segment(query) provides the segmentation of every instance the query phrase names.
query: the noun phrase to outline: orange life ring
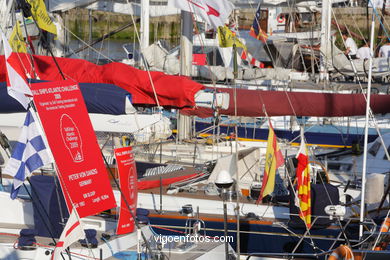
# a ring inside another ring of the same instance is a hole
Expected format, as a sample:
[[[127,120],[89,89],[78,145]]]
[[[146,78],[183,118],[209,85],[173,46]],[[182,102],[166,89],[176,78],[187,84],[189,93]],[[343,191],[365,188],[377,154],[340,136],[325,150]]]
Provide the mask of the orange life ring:
[[[381,233],[384,232],[388,232],[390,228],[390,218],[386,218],[382,224],[380,231]],[[374,248],[375,251],[379,251],[383,250],[387,247],[389,243],[387,242],[383,242],[379,244]]]
[[[279,14],[277,17],[278,24],[279,23],[284,23],[285,21],[285,15],[283,14]]]
[[[341,245],[337,248],[336,248],[328,258],[328,260],[361,260],[362,258],[360,253],[355,253],[355,255],[352,251],[348,246],[344,245]]]

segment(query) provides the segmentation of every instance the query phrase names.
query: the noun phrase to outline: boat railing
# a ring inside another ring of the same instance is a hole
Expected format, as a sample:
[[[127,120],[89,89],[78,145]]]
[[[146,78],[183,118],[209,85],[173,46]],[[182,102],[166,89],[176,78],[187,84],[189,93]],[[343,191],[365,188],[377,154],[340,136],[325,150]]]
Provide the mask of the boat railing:
[[[290,259],[292,259],[296,257],[309,258],[313,258],[311,257],[317,258],[322,256],[331,255],[333,251],[332,249],[331,251],[329,251],[318,253],[268,253],[264,252],[258,253],[252,253],[247,256],[246,260],[248,260],[252,258],[253,257],[284,257]],[[377,255],[378,257],[381,255],[390,255],[390,251],[384,250],[385,251],[364,250],[352,250],[353,253],[368,254]],[[383,259],[385,258],[380,258]]]

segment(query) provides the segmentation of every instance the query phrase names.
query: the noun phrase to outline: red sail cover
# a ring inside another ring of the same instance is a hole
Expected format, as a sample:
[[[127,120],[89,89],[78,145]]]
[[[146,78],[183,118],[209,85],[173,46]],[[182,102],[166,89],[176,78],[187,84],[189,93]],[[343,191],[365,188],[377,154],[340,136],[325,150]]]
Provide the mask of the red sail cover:
[[[237,116],[260,117],[265,116],[265,112],[270,116],[282,116],[286,115],[307,116],[330,117],[355,116],[365,115],[366,109],[366,102],[363,94],[337,94],[325,93],[303,92],[271,91],[237,89]],[[374,114],[382,114],[390,112],[390,95],[371,95],[371,108]],[[217,92],[225,92],[230,94],[230,102],[228,110],[220,110],[220,114],[227,115],[235,115],[234,94],[234,89],[224,88],[218,88]],[[201,117],[209,117],[213,116],[213,110],[205,108],[196,108],[192,109],[185,109],[181,112],[186,115],[195,115]]]
[[[67,204],[70,213],[73,207],[74,207],[81,218],[99,213],[105,210],[116,207],[115,199],[105,166],[102,157],[101,152],[94,133],[82,95],[77,83],[70,81],[61,81],[59,82],[49,82],[32,84],[31,88],[34,98],[34,103],[37,109],[49,145],[56,163],[58,174]]]
[[[194,94],[205,87],[204,86],[185,77],[168,75],[161,72],[150,72],[150,77],[147,71],[138,70],[128,65],[122,63],[114,62],[104,65],[96,65],[85,60],[80,59],[60,58],[56,59],[66,79],[71,79],[80,83],[104,83],[117,85],[132,94],[132,103],[137,104],[157,105],[156,100],[150,78],[152,81],[157,95],[160,106],[177,107],[191,107],[195,105]],[[22,53],[13,53],[9,59],[21,60],[26,71],[19,71],[20,74],[25,76],[27,71],[31,77],[34,75],[33,70],[34,69],[40,80],[56,81],[63,80],[56,66],[52,57],[35,55],[33,57],[35,67],[32,69],[30,56]],[[0,55],[0,80],[6,81],[6,71],[4,55]]]
[[[129,233],[134,231],[135,223],[132,214],[130,213],[125,201],[124,200],[124,196],[135,217],[135,213],[137,205],[137,172],[135,162],[134,155],[131,147],[122,147],[114,150],[115,157],[117,164],[119,175],[120,187],[122,192],[121,201],[118,224],[117,229],[117,234],[124,234]]]

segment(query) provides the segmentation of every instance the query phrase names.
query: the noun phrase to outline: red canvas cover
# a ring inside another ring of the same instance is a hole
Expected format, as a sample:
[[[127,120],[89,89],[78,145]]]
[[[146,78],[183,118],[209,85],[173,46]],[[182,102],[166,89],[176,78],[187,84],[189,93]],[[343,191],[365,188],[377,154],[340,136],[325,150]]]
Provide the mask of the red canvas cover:
[[[270,116],[282,116],[287,115],[329,117],[336,117],[365,115],[366,111],[366,102],[363,94],[339,94],[325,93],[303,92],[271,91],[236,89],[237,101],[237,116],[260,117],[265,116],[265,112]],[[390,112],[390,95],[371,95],[371,108],[374,114],[382,114]],[[224,88],[217,88],[217,92],[226,92],[230,94],[230,102],[228,110],[220,110],[220,114],[227,115],[235,115],[234,96],[234,89]],[[213,110],[205,108],[196,108],[192,109],[185,109],[181,112],[186,115],[195,115],[201,117],[209,117],[213,116]]]
[[[192,174],[175,177],[168,178],[164,179],[162,179],[162,186],[166,186],[171,184],[177,182],[193,178],[201,175],[198,173],[192,173]],[[138,190],[142,190],[156,188],[160,186],[160,180],[144,180],[142,181],[138,181]]]
[[[194,94],[205,87],[204,86],[183,76],[178,76],[168,75],[161,72],[151,72],[143,71],[122,63],[114,62],[104,65],[96,65],[85,60],[80,59],[62,58],[56,58],[60,68],[67,79],[71,79],[80,83],[104,83],[116,85],[126,90],[132,94],[132,103],[137,104],[157,105],[157,104],[150,78],[151,78],[161,106],[174,107],[191,107],[195,105]],[[40,80],[57,81],[62,80],[61,74],[56,66],[52,57],[46,56],[32,55],[35,67],[34,69]],[[13,53],[11,58],[21,61],[26,71],[22,71],[20,75],[26,75],[27,71],[32,78],[34,74],[31,64],[31,60],[29,55],[21,53]],[[4,55],[0,55],[0,80],[6,81],[6,72]]]

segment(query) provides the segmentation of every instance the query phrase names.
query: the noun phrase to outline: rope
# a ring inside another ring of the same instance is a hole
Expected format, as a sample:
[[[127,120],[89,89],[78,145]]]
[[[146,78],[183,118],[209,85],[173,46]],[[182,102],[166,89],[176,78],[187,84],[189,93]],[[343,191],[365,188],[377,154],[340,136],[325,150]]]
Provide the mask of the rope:
[[[148,65],[147,67],[145,63],[145,69],[147,72],[151,86],[153,90],[154,98],[155,98],[157,107],[159,107],[161,114],[162,112],[161,108],[160,110],[160,105],[156,91],[153,80],[152,79],[150,71]],[[136,34],[136,36],[138,40],[138,42],[141,42],[139,35],[138,30],[136,26],[134,26],[134,30]],[[130,14],[132,21],[134,25],[136,24],[135,21],[133,14]],[[126,0],[126,3],[131,7],[129,0]],[[141,55],[143,51],[144,50],[140,50]],[[141,59],[145,61],[146,62],[144,59],[144,58]],[[143,56],[142,54],[141,56]]]
[[[382,233],[381,231],[378,235],[377,239],[376,239],[374,244],[372,248],[372,250],[374,250],[378,243]],[[383,222],[380,228],[381,230],[382,228],[386,222],[388,217],[389,217],[390,211],[390,209],[387,213],[386,217],[385,217]]]

